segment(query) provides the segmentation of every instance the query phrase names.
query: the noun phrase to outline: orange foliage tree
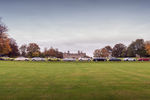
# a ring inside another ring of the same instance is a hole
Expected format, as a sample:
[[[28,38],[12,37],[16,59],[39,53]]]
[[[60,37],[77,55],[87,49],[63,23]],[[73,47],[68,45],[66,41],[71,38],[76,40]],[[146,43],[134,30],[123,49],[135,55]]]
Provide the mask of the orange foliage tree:
[[[145,48],[148,55],[150,55],[150,41],[146,41],[148,42],[145,42]]]
[[[9,39],[7,34],[6,33],[8,29],[7,28],[0,20],[0,55],[5,55],[9,53],[10,51],[11,53],[10,40],[11,39]]]

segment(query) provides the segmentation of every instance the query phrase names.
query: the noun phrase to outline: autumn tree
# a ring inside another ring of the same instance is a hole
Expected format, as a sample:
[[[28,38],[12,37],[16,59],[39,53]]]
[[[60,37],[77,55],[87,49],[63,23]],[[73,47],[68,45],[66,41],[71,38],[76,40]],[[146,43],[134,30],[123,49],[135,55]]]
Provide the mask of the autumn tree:
[[[145,47],[145,44],[143,39],[137,39],[137,40],[132,42],[127,49],[127,56],[134,57],[137,55],[140,55],[142,57],[148,56],[147,55]]]
[[[55,49],[52,47],[49,49],[45,48],[44,52],[43,53],[45,57],[52,57],[63,58],[63,53],[58,50],[59,49]]]
[[[101,51],[101,57],[108,57],[109,55],[109,53],[107,49],[106,48],[102,48]]]
[[[51,47],[48,51],[49,56],[54,57],[56,57],[55,49]]]
[[[56,57],[59,58],[63,58],[63,53],[61,52],[57,49],[55,49]]]
[[[149,57],[150,55],[150,41],[146,41],[145,44],[145,48],[148,55]]]
[[[104,48],[107,50],[109,57],[112,56],[112,50],[113,50],[111,46],[105,46]]]
[[[20,55],[25,57],[26,55],[27,57],[27,46],[28,45],[24,44],[20,46],[22,47],[19,48],[20,51]]]
[[[15,57],[19,56],[19,51],[18,46],[16,42],[12,37],[10,40],[10,44],[11,50],[8,55],[10,57]]]
[[[43,57],[48,57],[48,49],[46,48],[45,47],[43,53],[42,51],[40,56]]]
[[[1,19],[0,22],[0,56],[8,54],[11,50],[10,43],[10,39],[8,37],[7,33],[6,33],[8,30],[6,26],[1,22]]]
[[[118,44],[117,44],[113,47],[112,54],[113,57],[125,57],[126,56],[126,52],[127,48],[124,44],[120,43]]]
[[[100,49],[96,49],[93,54],[95,58],[96,57],[101,57],[101,50]]]
[[[112,47],[110,46],[105,46],[106,49],[110,52],[112,52]]]
[[[93,54],[94,54],[94,57],[109,57],[110,56],[112,51],[110,50],[112,50],[110,46],[107,46],[101,49],[96,49]]]
[[[29,57],[36,57],[40,56],[40,47],[35,43],[30,43],[27,48],[27,53]]]

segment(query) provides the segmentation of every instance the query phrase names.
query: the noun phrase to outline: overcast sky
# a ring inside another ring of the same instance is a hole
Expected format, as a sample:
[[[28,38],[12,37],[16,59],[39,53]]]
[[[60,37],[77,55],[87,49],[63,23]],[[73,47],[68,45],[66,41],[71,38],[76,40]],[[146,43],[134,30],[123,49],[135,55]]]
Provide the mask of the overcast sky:
[[[70,50],[72,52],[77,52],[77,50],[81,50],[91,56],[92,56],[93,52],[95,49],[104,47],[105,45],[109,45],[113,46],[117,43],[123,43],[127,45],[137,38],[142,38],[146,40],[150,40],[150,0],[0,0],[0,17],[2,17],[4,23],[8,26],[9,30],[8,34],[17,41],[18,45],[25,44],[32,42],[38,43],[41,48],[47,47],[51,47],[57,48],[62,51]]]

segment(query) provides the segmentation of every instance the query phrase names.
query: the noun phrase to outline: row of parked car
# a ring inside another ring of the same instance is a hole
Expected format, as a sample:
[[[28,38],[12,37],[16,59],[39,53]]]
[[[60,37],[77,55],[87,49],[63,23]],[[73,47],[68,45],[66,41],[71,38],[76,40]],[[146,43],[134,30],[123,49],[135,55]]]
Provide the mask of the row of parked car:
[[[5,57],[1,57],[0,60],[9,60],[14,61],[12,60],[17,61],[96,61],[94,62],[101,61],[150,61],[150,58],[141,58],[137,59],[133,58],[125,58],[121,59],[112,57],[113,58],[108,59],[104,58],[92,58],[94,59],[90,58],[81,58],[77,59],[71,58],[66,58],[62,59],[56,58],[46,58],[36,57],[30,58],[20,57],[13,59],[14,58]]]
[[[14,59],[16,61],[48,61],[46,60],[51,61],[52,59],[43,58],[39,57],[27,58],[23,57],[19,57]],[[58,60],[60,59],[55,59]],[[54,59],[53,58],[53,60],[54,60]]]
[[[104,58],[92,58],[94,59],[86,58],[79,58],[78,60],[71,58],[66,58],[62,60],[64,61],[96,61],[94,62],[101,61],[150,61],[150,58],[141,58],[137,59],[133,58],[125,58],[121,59],[112,57],[113,58],[108,59]]]
[[[45,61],[47,59],[45,58],[38,57],[30,58],[20,57],[14,58],[4,57],[0,57],[0,60],[4,60],[8,61],[6,60],[13,61]]]
[[[137,59],[133,58],[122,58],[124,59],[114,58],[114,57],[109,59],[103,58],[94,58],[93,61],[150,61],[150,58],[141,58]]]

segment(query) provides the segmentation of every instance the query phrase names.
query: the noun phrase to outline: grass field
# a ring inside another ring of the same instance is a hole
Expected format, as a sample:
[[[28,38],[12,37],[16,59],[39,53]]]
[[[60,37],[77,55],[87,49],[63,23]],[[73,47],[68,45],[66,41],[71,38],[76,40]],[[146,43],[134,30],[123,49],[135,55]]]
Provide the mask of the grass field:
[[[54,62],[29,62],[1,61],[0,64],[0,100],[149,100],[150,98],[150,62],[100,62],[96,63],[92,62]]]

